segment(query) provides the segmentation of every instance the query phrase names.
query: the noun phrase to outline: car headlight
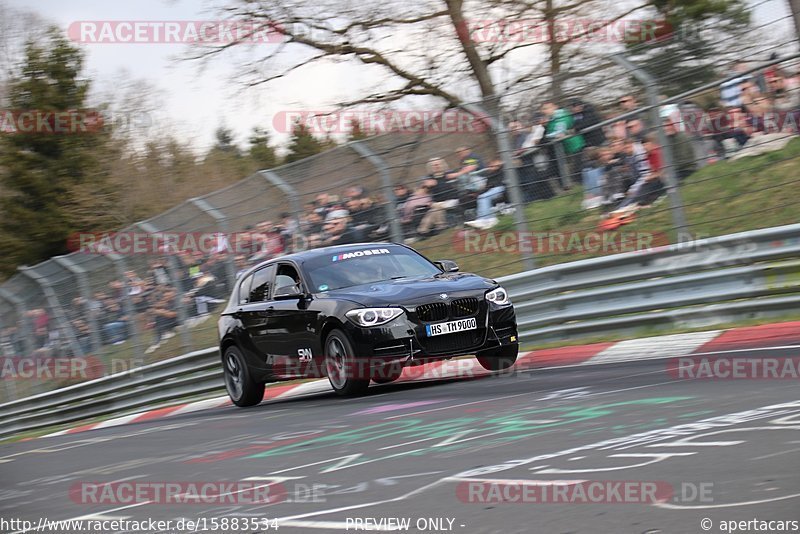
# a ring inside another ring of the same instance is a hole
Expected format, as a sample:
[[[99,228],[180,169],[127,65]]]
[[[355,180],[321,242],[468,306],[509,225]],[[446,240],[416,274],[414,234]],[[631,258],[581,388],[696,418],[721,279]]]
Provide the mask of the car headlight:
[[[510,304],[508,294],[504,288],[500,287],[488,292],[486,295],[486,300],[497,305],[506,305]]]
[[[400,316],[403,312],[403,308],[362,308],[345,313],[348,318],[358,325],[364,327],[370,327],[382,325]]]

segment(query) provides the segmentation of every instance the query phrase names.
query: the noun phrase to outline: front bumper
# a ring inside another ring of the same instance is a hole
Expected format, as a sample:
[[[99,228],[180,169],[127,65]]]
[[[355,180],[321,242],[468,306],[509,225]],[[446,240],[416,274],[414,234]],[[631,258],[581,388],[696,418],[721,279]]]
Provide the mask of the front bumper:
[[[379,327],[363,328],[348,322],[345,328],[353,344],[355,358],[362,361],[368,360],[370,368],[379,368],[386,365],[401,363],[411,365],[493,350],[503,346],[518,346],[518,334],[513,306],[498,307],[483,300],[477,313],[472,315],[476,320],[478,328],[473,330],[430,337],[426,335],[425,325],[465,318],[460,317],[434,321],[425,321],[421,319],[414,308],[387,324]]]

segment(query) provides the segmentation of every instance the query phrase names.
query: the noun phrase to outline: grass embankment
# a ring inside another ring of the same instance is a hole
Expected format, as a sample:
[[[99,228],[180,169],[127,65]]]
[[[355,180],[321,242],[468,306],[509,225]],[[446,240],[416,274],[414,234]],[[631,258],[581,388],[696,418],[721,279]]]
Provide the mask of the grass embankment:
[[[712,164],[691,175],[681,185],[680,190],[691,235],[702,238],[798,222],[797,184],[800,180],[800,139],[794,139],[782,149],[765,154]],[[525,270],[520,255],[485,240],[478,241],[478,252],[473,245],[467,251],[460,238],[461,228],[454,228],[432,238],[417,242],[414,247],[433,259],[454,259],[463,270],[497,277]],[[582,189],[578,187],[551,200],[534,202],[526,206],[525,215],[529,231],[539,233],[579,234],[582,238],[587,232],[598,232],[601,210],[581,210]],[[640,210],[633,222],[610,234],[638,232],[656,235],[653,244],[676,243],[677,236],[673,229],[669,200],[665,199],[652,207]],[[615,253],[612,247],[598,253],[587,253],[573,247],[567,251],[543,250],[533,253],[538,267]],[[492,232],[514,231],[512,216],[504,216]]]

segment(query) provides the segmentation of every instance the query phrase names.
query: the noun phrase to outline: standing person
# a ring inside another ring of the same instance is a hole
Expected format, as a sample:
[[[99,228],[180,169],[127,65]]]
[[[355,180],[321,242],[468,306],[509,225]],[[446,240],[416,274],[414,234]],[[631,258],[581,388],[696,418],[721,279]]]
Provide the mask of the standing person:
[[[427,237],[433,232],[441,232],[447,228],[446,215],[446,210],[456,208],[459,203],[458,173],[447,173],[447,164],[443,158],[431,158],[428,163],[429,175],[422,181],[432,196],[432,202],[430,208],[421,221],[417,231],[421,237]]]
[[[665,120],[664,125],[666,135],[674,160],[675,173],[676,177],[680,182],[697,170],[697,158],[690,138],[684,133],[678,130],[675,123],[669,120]]]
[[[602,128],[597,128],[584,132],[587,129],[601,122],[600,116],[593,105],[585,102],[580,99],[573,99],[570,104],[570,109],[574,118],[574,129],[577,133],[581,133],[588,147],[597,147],[602,145],[606,142],[606,137]]]
[[[522,146],[519,156],[521,163],[519,171],[520,183],[523,193],[523,198],[525,202],[548,199],[556,195],[549,181],[558,175],[554,151],[551,143],[545,142],[545,125],[548,119],[541,113],[535,113],[532,119],[532,126]]]
[[[585,145],[585,141],[581,135],[573,135],[574,120],[571,114],[567,111],[558,107],[554,101],[547,101],[542,106],[542,112],[547,118],[545,129],[545,135],[548,141],[562,143],[566,160],[568,176],[561,176],[563,189],[569,189],[574,177],[579,175],[581,170],[581,153]]]

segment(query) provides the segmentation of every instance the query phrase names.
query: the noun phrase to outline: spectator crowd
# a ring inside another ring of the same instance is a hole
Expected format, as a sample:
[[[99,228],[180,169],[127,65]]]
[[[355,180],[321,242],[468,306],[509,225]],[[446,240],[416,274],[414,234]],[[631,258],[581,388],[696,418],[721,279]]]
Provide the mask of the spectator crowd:
[[[35,355],[91,353],[104,346],[129,342],[134,331],[148,335],[146,352],[153,352],[180,327],[208,317],[228,296],[231,280],[255,263],[299,249],[390,239],[391,218],[398,220],[407,243],[429,238],[447,229],[463,225],[485,231],[498,224],[498,216],[513,211],[503,162],[497,154],[485,159],[471,146],[457,146],[451,154],[436,155],[427,161],[426,174],[410,182],[393,185],[394,208],[387,209],[388,198],[373,194],[360,184],[348,187],[338,194],[318,193],[300,214],[282,213],[278,221],[262,221],[237,234],[248,253],[234,255],[223,247],[209,254],[185,251],[150,260],[146,272],[126,271],[124,279],[111,281],[88,298],[73,298],[63,319],[54,317],[45,306],[28,310],[22,322],[0,328],[0,357],[25,354],[27,337]],[[544,102],[526,119],[508,122],[514,163],[523,203],[546,200],[576,187],[582,189],[582,210],[600,210],[601,228],[611,229],[664,199],[667,170],[680,182],[700,167],[729,157],[744,146],[777,131],[796,135],[800,118],[800,77],[775,66],[745,75],[750,65],[738,61],[719,88],[717,104],[705,108],[690,100],[660,106],[657,110],[673,160],[669,169],[652,120],[653,114],[636,111],[643,107],[635,94],[624,95],[604,112],[580,98]],[[619,116],[621,120],[603,120]]]

